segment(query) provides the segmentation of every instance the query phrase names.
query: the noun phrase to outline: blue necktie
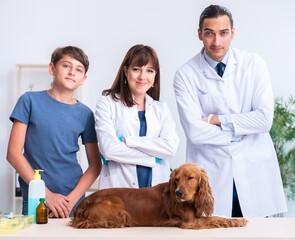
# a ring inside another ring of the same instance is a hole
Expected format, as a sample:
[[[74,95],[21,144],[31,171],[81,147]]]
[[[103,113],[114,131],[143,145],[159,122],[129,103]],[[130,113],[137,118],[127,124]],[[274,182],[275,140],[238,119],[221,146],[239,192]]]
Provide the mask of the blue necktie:
[[[225,68],[226,65],[224,63],[220,62],[219,62],[216,67],[218,75],[221,77],[222,77],[224,72]]]

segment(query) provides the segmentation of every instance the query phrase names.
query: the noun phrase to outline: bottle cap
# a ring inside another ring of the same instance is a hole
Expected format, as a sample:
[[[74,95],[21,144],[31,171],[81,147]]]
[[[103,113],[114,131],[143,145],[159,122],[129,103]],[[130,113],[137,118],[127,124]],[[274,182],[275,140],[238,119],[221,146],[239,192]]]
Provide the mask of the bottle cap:
[[[34,180],[40,180],[41,178],[40,172],[42,171],[42,172],[44,171],[40,169],[36,169],[34,175]]]
[[[40,198],[39,201],[41,202],[45,202],[45,198]]]

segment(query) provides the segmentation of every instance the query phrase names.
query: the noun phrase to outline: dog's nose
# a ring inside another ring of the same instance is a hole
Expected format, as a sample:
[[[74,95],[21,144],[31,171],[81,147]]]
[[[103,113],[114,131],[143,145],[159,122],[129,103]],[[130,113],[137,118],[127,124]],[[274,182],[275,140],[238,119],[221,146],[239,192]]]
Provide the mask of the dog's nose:
[[[184,190],[176,190],[176,195],[179,199],[180,198],[182,197],[184,192],[182,191]]]

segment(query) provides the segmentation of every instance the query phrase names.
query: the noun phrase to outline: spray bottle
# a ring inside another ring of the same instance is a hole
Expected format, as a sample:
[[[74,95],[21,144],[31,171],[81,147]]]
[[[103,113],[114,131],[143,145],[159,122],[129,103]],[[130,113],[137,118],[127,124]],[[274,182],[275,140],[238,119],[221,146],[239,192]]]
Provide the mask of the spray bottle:
[[[41,198],[45,198],[45,184],[41,177],[40,172],[44,170],[42,170],[36,169],[34,175],[34,179],[30,181],[29,185],[28,196],[28,215],[34,215],[34,221],[36,224],[36,209],[39,204],[39,199]]]

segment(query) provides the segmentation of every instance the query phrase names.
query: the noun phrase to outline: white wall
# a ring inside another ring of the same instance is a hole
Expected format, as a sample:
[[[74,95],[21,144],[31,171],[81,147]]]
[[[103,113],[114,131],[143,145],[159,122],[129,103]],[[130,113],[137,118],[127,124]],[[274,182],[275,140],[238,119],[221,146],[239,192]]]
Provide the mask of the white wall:
[[[133,0],[30,0],[0,0],[0,50],[1,55],[0,74],[1,85],[0,92],[0,157],[1,161],[0,174],[0,211],[10,212],[12,208],[11,196],[12,184],[12,169],[6,160],[6,150],[11,124],[8,119],[14,105],[13,92],[13,73],[14,65],[18,63],[49,63],[51,53],[56,47],[68,45],[76,45],[84,49],[90,59],[90,68],[87,81],[82,89],[82,101],[93,109],[102,90],[110,86],[116,74],[118,68],[127,50],[133,45],[139,43],[150,45],[158,52],[161,66],[161,100],[167,101],[176,120],[181,141],[177,155],[172,163],[172,168],[184,162],[185,156],[185,138],[181,127],[179,123],[172,84],[175,70],[186,61],[200,50],[202,44],[197,38],[196,30],[200,13],[209,4],[220,4],[228,7],[232,12],[236,29],[236,36],[233,42],[234,46],[257,52],[264,58],[268,65],[271,73],[275,96],[288,96],[295,91],[292,61],[295,55],[294,13],[295,1],[287,0],[242,0],[238,1],[226,0],[221,1],[195,0],[151,0],[147,1]]]

